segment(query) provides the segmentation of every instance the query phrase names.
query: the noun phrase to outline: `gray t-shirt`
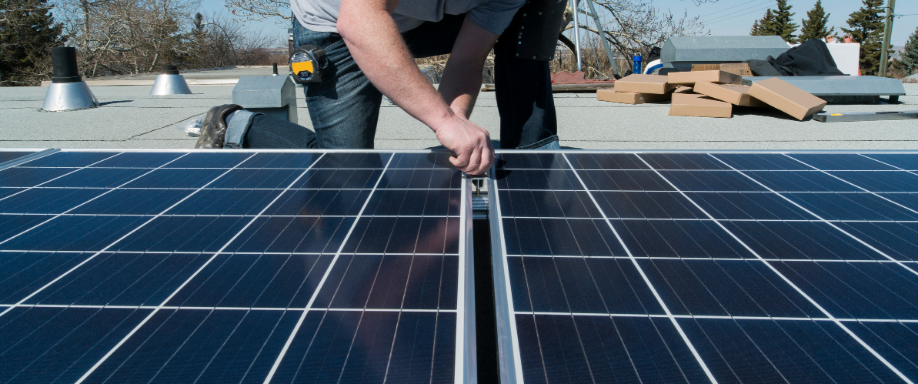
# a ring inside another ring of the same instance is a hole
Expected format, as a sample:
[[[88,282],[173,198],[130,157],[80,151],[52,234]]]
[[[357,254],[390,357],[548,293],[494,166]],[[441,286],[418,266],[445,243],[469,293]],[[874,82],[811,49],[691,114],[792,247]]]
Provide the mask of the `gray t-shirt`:
[[[401,0],[392,15],[401,33],[415,28],[427,21],[437,22],[443,19],[444,14],[455,15],[469,13],[472,21],[481,28],[498,35],[509,25],[517,10],[524,4],[526,0]],[[291,0],[291,8],[295,16],[303,26],[310,30],[318,32],[337,32],[336,25],[341,0]]]

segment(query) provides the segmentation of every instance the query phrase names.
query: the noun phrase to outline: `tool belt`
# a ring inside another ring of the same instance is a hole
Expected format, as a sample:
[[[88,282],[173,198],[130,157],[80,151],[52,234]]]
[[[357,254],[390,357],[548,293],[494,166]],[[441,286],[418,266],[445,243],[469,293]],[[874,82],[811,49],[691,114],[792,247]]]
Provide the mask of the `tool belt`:
[[[514,57],[521,59],[540,61],[550,61],[554,56],[559,35],[563,26],[563,15],[569,0],[528,0],[524,6],[518,11],[512,22],[499,39],[508,39],[502,43],[512,43],[514,47]]]

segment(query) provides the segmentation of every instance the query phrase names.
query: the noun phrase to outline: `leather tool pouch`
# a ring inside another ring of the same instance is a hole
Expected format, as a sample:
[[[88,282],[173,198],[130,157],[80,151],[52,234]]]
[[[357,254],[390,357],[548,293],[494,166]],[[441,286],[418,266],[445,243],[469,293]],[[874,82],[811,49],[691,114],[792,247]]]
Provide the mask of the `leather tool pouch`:
[[[502,35],[501,39],[512,39],[515,50],[514,57],[521,59],[540,61],[550,61],[554,56],[559,35],[563,26],[563,14],[568,4],[568,0],[528,0],[524,6],[518,11],[511,24]]]

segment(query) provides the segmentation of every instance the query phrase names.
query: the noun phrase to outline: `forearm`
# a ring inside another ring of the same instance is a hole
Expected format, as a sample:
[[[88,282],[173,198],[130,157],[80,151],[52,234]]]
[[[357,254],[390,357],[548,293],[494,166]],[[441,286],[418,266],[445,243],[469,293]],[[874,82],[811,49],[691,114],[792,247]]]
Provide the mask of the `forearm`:
[[[498,36],[477,26],[467,17],[464,21],[461,31],[454,44],[452,52],[446,66],[439,88],[440,94],[455,114],[468,118],[471,114],[481,86],[482,71],[487,57]]]
[[[343,1],[340,10],[338,28],[351,54],[369,80],[385,95],[411,115],[435,130],[453,116],[451,109],[418,68],[403,41],[393,20],[386,10],[376,9],[368,10],[355,1]]]
[[[471,114],[479,92],[481,87],[481,79],[483,67],[483,63],[475,65],[467,65],[457,64],[452,58],[447,64],[439,87],[439,91],[445,101],[453,112],[457,115],[469,118]]]

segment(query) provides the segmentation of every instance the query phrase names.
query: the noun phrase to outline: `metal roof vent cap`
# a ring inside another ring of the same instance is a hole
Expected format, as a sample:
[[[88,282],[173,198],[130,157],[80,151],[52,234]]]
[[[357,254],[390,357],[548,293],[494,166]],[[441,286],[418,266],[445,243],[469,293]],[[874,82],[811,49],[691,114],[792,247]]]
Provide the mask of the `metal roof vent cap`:
[[[76,50],[72,47],[53,47],[51,51],[53,71],[52,81],[45,98],[41,110],[53,112],[94,108],[100,105],[87,85],[80,77],[76,59]]]
[[[150,95],[159,96],[181,94],[192,94],[183,76],[179,74],[176,66],[170,65],[163,65],[163,72],[156,77],[154,84],[150,92]]]

